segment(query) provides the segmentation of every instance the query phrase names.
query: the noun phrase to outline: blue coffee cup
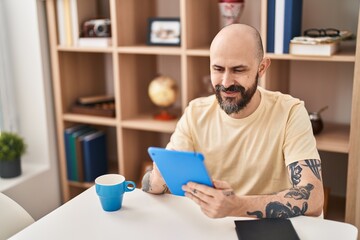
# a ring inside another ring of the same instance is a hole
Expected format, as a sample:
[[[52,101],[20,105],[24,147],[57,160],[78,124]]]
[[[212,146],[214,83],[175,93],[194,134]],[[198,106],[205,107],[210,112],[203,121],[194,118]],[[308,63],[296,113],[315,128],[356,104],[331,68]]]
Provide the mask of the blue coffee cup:
[[[123,196],[125,192],[131,192],[136,188],[136,184],[132,181],[125,181],[125,177],[121,175],[117,174],[107,174],[97,177],[95,181],[96,192],[99,197],[103,210],[108,211],[115,211],[120,210],[122,206]]]

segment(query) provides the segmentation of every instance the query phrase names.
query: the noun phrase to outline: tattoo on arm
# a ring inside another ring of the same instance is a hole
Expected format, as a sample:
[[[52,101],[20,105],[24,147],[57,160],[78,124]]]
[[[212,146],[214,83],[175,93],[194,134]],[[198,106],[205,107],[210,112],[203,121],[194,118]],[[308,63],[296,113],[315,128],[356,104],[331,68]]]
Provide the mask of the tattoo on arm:
[[[149,192],[151,190],[151,186],[150,181],[151,170],[149,171],[147,171],[143,177],[142,182],[142,190],[146,192]]]
[[[307,159],[309,160],[305,160],[306,165],[304,165],[302,166],[309,167],[310,169],[317,178],[321,181],[321,164],[320,160],[314,159]]]
[[[301,175],[302,169],[300,165],[298,165],[298,162],[294,162],[289,165],[289,167],[291,174],[291,182],[293,185],[294,188],[297,184],[299,184],[301,180]]]
[[[311,190],[315,189],[313,188],[315,187],[311,184],[309,183],[305,186],[298,187],[292,188],[290,189],[288,193],[286,193],[284,197],[287,198],[293,198],[296,200],[300,200],[304,199],[307,200],[309,199]]]
[[[285,205],[277,201],[273,202],[270,202],[266,207],[265,212],[265,216],[264,216],[262,211],[247,212],[247,214],[251,216],[252,215],[257,217],[258,218],[288,218],[297,216],[302,215],[304,215],[308,208],[308,203],[304,202],[301,210],[299,207],[295,206],[293,207],[289,202]]]
[[[146,172],[142,180],[142,190],[145,192],[150,192],[152,189],[151,185],[150,178],[152,171],[150,170]],[[167,192],[168,188],[166,184],[164,184],[163,187],[163,191],[160,193],[162,194]]]

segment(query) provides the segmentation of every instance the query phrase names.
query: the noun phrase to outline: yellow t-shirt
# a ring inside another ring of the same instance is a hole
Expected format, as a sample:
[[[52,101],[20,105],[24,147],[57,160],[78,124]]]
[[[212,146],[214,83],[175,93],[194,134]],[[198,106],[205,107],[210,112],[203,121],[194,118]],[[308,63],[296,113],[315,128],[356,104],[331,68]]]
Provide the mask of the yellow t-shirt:
[[[180,119],[167,147],[169,149],[202,152],[205,157],[205,164],[212,178],[227,181],[232,187],[236,194],[243,195],[268,194],[283,190],[291,186],[286,166],[293,162],[306,159],[320,159],[313,134],[311,124],[303,102],[290,96],[277,92],[268,91],[258,86],[261,96],[261,101],[254,113],[244,119],[234,119],[227,115],[220,107],[214,95],[208,97],[195,99],[189,105]]]

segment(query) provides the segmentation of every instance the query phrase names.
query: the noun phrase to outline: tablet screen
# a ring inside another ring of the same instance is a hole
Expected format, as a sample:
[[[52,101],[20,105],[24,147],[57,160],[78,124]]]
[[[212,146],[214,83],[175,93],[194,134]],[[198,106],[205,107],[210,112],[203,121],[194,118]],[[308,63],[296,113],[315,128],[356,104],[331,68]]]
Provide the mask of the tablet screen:
[[[206,168],[204,164],[204,158],[203,154],[196,152],[182,151],[168,150],[163,148],[151,147],[147,149],[151,158],[156,164],[169,189],[171,193],[175,195],[184,196],[184,192],[181,188],[190,181],[210,186],[213,186],[211,179]]]

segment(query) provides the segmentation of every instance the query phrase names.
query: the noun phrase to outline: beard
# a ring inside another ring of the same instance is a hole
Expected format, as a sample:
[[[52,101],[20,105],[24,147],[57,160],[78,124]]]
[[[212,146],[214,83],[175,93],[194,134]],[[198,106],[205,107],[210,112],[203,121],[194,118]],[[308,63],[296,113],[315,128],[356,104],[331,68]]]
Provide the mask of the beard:
[[[258,81],[258,75],[257,73],[254,84],[247,90],[242,86],[238,84],[232,85],[227,88],[226,89],[223,85],[219,85],[219,84],[215,86],[215,94],[219,104],[221,108],[222,109],[229,115],[233,113],[238,113],[248,105],[255,93],[257,89]],[[225,92],[228,91],[237,92],[239,93],[239,97],[226,97],[223,99],[221,95],[221,92]]]

